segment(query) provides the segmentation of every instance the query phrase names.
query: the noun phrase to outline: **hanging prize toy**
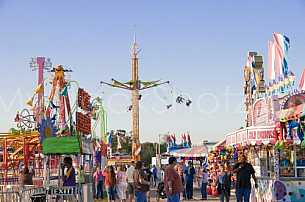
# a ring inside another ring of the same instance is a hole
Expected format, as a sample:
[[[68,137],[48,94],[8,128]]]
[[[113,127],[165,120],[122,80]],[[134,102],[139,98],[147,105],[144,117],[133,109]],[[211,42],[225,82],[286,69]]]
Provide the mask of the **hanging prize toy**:
[[[288,135],[291,140],[293,140],[293,130],[294,128],[298,128],[299,124],[299,123],[293,120],[289,120],[288,123]]]

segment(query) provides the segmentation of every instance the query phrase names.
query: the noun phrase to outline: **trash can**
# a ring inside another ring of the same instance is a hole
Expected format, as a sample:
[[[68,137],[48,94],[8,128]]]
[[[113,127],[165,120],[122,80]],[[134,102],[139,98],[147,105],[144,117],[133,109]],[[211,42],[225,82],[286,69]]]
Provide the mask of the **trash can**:
[[[44,193],[40,194],[34,194],[30,197],[32,202],[46,202],[46,194],[42,194]]]

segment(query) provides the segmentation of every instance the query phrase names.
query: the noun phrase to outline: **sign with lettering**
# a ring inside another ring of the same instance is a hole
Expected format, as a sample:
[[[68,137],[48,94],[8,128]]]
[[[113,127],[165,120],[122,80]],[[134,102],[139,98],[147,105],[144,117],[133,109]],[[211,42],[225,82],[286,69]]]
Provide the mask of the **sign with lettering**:
[[[86,111],[90,111],[90,99],[91,97],[84,89],[80,88],[78,90],[78,106],[82,109]]]
[[[64,196],[73,195],[78,195],[80,193],[80,189],[77,187],[49,187],[46,192],[47,192],[48,195],[54,195],[61,196],[66,195]]]
[[[76,130],[84,134],[91,134],[91,119],[89,115],[82,114],[81,112],[76,112]]]
[[[273,143],[274,139],[273,134],[274,126],[268,126],[266,127],[251,127],[231,133],[226,136],[226,145],[243,144],[247,145],[252,144],[264,144]]]

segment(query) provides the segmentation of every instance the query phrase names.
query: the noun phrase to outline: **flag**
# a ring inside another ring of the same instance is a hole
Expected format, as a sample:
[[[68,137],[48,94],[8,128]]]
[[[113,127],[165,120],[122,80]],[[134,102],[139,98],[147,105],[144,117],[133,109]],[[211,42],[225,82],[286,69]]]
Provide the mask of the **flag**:
[[[60,95],[61,96],[68,96],[68,90],[67,86],[63,86],[65,87],[61,90]]]
[[[184,134],[182,135],[183,141],[184,144],[186,141],[186,135]]]
[[[189,133],[187,134],[188,144],[191,148],[192,143],[191,140]]]
[[[113,136],[112,138],[113,134],[113,131],[111,131],[108,135],[108,145],[112,145],[112,140]]]
[[[290,41],[288,37],[279,33],[273,33],[273,40],[275,47],[275,66],[277,74],[287,76],[289,68],[288,67],[288,50],[290,47]]]
[[[304,69],[300,80],[299,87],[300,90],[305,90],[305,69]]]
[[[43,93],[44,88],[43,85],[44,84],[40,84],[36,87],[35,92],[36,94],[40,94]]]
[[[176,138],[174,133],[172,136],[171,134],[171,138],[174,144],[176,144]]]

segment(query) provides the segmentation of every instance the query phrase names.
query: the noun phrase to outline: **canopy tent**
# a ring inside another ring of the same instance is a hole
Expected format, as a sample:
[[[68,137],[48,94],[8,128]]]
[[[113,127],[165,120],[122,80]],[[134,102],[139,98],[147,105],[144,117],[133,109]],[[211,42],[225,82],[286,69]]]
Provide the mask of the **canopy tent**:
[[[171,151],[170,154],[171,156],[180,157],[193,158],[202,157],[206,157],[208,154],[208,150],[206,146],[194,146],[190,148],[178,149],[180,150]]]
[[[47,154],[45,155],[52,154],[79,154],[81,153],[81,149],[79,140],[77,136],[66,136],[62,137],[53,137],[45,138],[45,140],[43,142],[43,154]]]

